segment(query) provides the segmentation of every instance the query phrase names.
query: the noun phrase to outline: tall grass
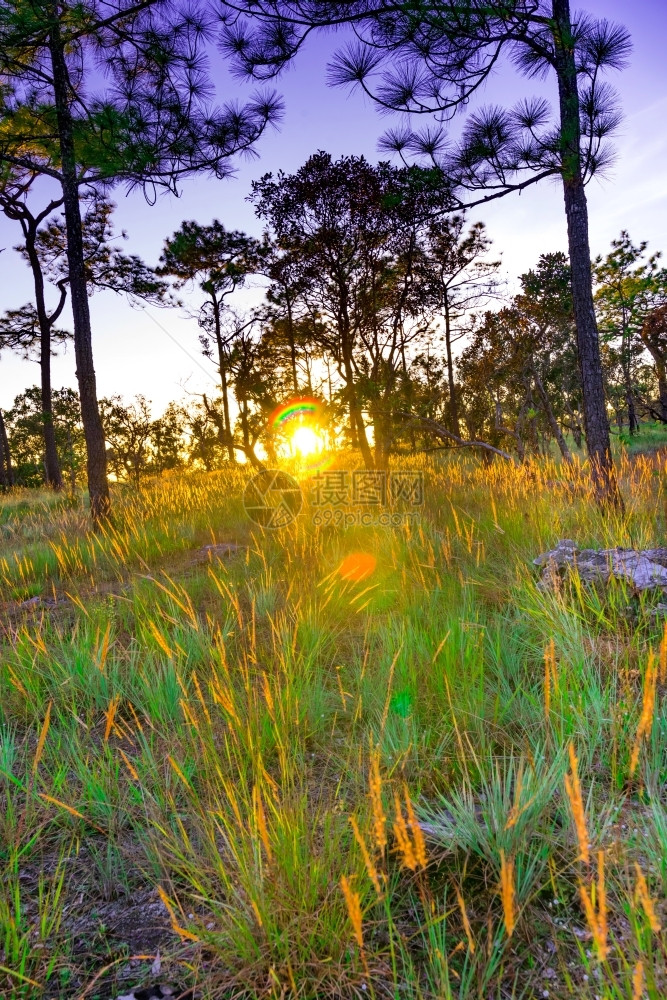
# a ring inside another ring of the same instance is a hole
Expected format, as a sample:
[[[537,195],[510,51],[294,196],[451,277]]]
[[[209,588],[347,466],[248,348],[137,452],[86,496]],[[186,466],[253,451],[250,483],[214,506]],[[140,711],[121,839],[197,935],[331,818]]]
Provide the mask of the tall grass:
[[[49,498],[11,497],[2,515],[0,686],[0,995],[25,996],[115,996],[152,977],[159,948],[161,976],[208,997],[435,997],[664,997],[667,818],[664,805],[664,689],[667,654],[660,625],[621,583],[596,591],[570,579],[553,593],[539,590],[530,560],[562,536],[592,546],[658,544],[664,535],[664,467],[655,455],[620,462],[626,514],[601,514],[592,501],[585,470],[566,471],[547,461],[516,468],[464,458],[404,459],[401,466],[424,472],[426,500],[418,527],[345,529],[312,525],[308,513],[279,533],[253,528],[242,511],[243,471],[162,480],[116,497],[114,524],[100,536],[87,533],[84,509]],[[357,581],[336,571],[352,552],[371,553],[377,565],[371,576]],[[199,556],[201,545],[218,540],[242,545],[225,560]],[[136,899],[156,915],[158,930],[130,926]]]

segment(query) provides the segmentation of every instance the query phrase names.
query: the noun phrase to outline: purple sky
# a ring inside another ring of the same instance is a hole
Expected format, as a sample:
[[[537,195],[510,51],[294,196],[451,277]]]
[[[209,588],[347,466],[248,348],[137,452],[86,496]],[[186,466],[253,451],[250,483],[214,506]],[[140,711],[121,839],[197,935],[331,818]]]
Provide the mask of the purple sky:
[[[336,155],[356,153],[377,160],[376,143],[387,123],[362,96],[325,87],[325,64],[340,38],[327,37],[310,45],[277,85],[286,101],[286,117],[279,131],[266,136],[257,149],[259,156],[238,163],[236,177],[221,182],[198,178],[185,182],[181,198],[162,197],[151,207],[139,195],[115,191],[117,228],[128,230],[126,249],[155,264],[164,239],[186,218],[208,224],[215,216],[228,227],[260,233],[250,205],[244,201],[253,179],[268,171],[296,169],[318,148]],[[592,254],[604,253],[623,227],[628,229],[634,241],[649,240],[651,250],[667,250],[667,186],[664,179],[667,160],[667,7],[662,0],[637,0],[629,5],[616,0],[592,0],[583,7],[592,14],[623,22],[632,34],[634,49],[629,69],[609,77],[620,93],[626,119],[616,140],[617,162],[604,178],[593,180],[589,188]],[[99,395],[145,393],[159,413],[169,400],[182,397],[186,392],[211,391],[216,381],[213,366],[198,354],[197,324],[174,310],[132,310],[124,299],[104,292],[91,301]],[[556,182],[548,182],[485,207],[475,216],[486,221],[496,255],[502,251],[503,271],[510,281],[535,263],[540,253],[566,248],[562,194]],[[0,258],[3,276],[0,309],[18,307],[32,298],[29,274],[21,259],[10,249],[19,239],[18,229],[0,216],[0,247],[7,248]],[[38,381],[38,366],[4,354],[0,360],[0,407],[8,408],[16,394]],[[485,90],[484,103],[511,103],[536,86],[509,68],[501,68]],[[54,386],[76,385],[72,347],[54,362]],[[220,98],[239,88],[220,72]],[[259,294],[256,290],[243,296],[246,304]]]

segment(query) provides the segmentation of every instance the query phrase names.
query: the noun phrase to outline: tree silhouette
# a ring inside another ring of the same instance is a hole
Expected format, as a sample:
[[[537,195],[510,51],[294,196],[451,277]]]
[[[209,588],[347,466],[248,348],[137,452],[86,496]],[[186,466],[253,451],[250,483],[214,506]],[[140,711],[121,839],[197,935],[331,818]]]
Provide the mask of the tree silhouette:
[[[458,396],[454,373],[453,344],[463,336],[463,332],[455,329],[456,321],[472,309],[477,308],[494,293],[497,287],[497,272],[501,262],[489,260],[487,256],[491,243],[483,223],[475,223],[465,233],[465,215],[459,214],[433,220],[428,228],[426,239],[428,265],[433,271],[433,303],[443,316],[449,396],[449,427],[456,436],[460,436]]]
[[[44,483],[54,489],[62,488],[62,477],[53,423],[53,414],[51,376],[51,358],[54,353],[54,345],[61,344],[71,339],[69,331],[57,328],[55,323],[62,310],[57,306],[52,312],[38,310],[30,303],[17,309],[7,310],[0,318],[0,348],[5,347],[20,354],[24,359],[39,362],[41,375],[41,420],[44,458]]]
[[[14,476],[10,449],[3,412],[0,409],[0,485],[4,491],[14,485]]]
[[[348,4],[324,0],[222,0],[227,13],[223,44],[244,72],[263,79],[276,75],[294,56],[314,29],[351,25],[357,40],[339,52],[328,72],[332,84],[359,87],[384,110],[435,118],[436,124],[420,131],[398,127],[386,135],[382,146],[401,155],[422,154],[436,161],[455,185],[461,205],[481,204],[554,176],[561,178],[566,212],[586,439],[598,498],[619,501],[612,460],[599,343],[593,300],[585,182],[610,161],[606,140],[620,122],[615,96],[603,79],[603,70],[623,67],[631,45],[625,29],[584,14],[572,19],[569,0],[371,0],[352,0]],[[503,57],[509,59],[526,78],[554,76],[559,93],[555,115],[544,98],[524,99],[513,108],[493,107],[469,109],[460,141],[447,144],[441,126],[475,99]]]
[[[52,345],[55,338],[61,342],[67,337],[62,331],[55,331],[55,326],[64,308],[67,294],[63,278],[58,282],[58,299],[54,308],[49,310],[46,304],[44,273],[37,249],[39,227],[62,203],[62,198],[53,199],[35,215],[29,206],[27,199],[35,178],[35,172],[13,170],[9,172],[0,190],[0,208],[8,219],[20,223],[24,243],[18,248],[30,266],[33,281],[35,300],[33,305],[27,305],[18,310],[9,310],[0,321],[0,344],[29,356],[36,348],[41,371],[41,392],[43,423],[45,480],[47,486],[58,489],[63,485],[53,426],[51,376]]]
[[[0,165],[49,177],[61,188],[67,236],[67,254],[81,410],[86,439],[88,484],[93,522],[97,525],[110,511],[104,434],[97,399],[79,193],[80,186],[121,182],[141,186],[149,195],[159,185],[175,191],[181,178],[202,170],[221,176],[229,172],[228,157],[251,148],[269,122],[276,120],[280,109],[275,97],[258,95],[242,106],[233,102],[215,109],[204,51],[210,32],[207,12],[182,0],[110,0],[89,0],[84,5],[66,0],[35,0],[30,5],[11,0],[0,7]]]
[[[44,480],[43,422],[41,386],[32,386],[15,397],[12,408],[6,411],[6,421],[11,437],[16,480],[25,486],[40,486]],[[71,489],[75,489],[77,477],[85,464],[85,444],[80,418],[80,407],[77,392],[70,388],[60,388],[52,391],[52,417],[57,450],[61,461],[61,468],[68,470]]]
[[[169,294],[169,286],[137,255],[123,253],[118,240],[128,240],[127,232],[123,231],[116,235],[112,219],[115,206],[108,198],[95,193],[83,199],[82,233],[85,275],[89,295],[105,290],[125,295],[132,305],[142,302],[160,306],[173,305],[174,301]],[[50,221],[37,232],[36,250],[40,264],[46,275],[59,287],[69,287],[69,267],[67,255],[67,235],[65,219],[61,216]]]
[[[646,323],[649,313],[658,305],[667,301],[667,271],[659,266],[661,254],[655,253],[646,258],[647,243],[633,244],[628,232],[624,230],[612,243],[610,253],[595,259],[593,272],[596,283],[595,300],[600,327],[609,351],[617,362],[620,373],[630,436],[639,431],[639,419],[636,411],[637,395],[637,370],[640,365],[644,348],[648,349],[657,363],[657,374],[660,381],[659,359],[650,346],[657,343],[653,338],[642,336],[642,330],[646,333],[656,326]]]
[[[658,384],[659,400],[659,407],[656,415],[662,423],[667,423],[667,304],[654,307],[646,317],[641,329],[642,341],[652,357],[655,365]]]
[[[35,216],[27,202],[30,182],[0,191],[0,206],[7,217],[20,223],[24,240],[15,248],[30,265],[36,302],[8,312],[0,320],[0,345],[21,352],[26,359],[36,357],[40,364],[45,458],[45,485],[58,489],[63,485],[53,426],[51,391],[51,358],[54,346],[72,338],[70,333],[55,326],[65,307],[69,285],[66,226],[63,217],[47,219],[62,204],[62,200],[51,202]],[[86,281],[89,294],[101,289],[125,294],[132,304],[140,300],[160,305],[169,304],[168,287],[137,255],[125,255],[117,244],[111,219],[114,206],[108,199],[96,195],[85,199],[85,209],[82,221]],[[54,308],[50,310],[46,306],[46,279],[57,289],[58,298]]]
[[[367,469],[384,462],[391,437],[389,418],[401,371],[406,371],[406,347],[424,331],[423,317],[428,305],[429,276],[424,269],[424,233],[434,213],[449,197],[437,170],[369,163],[364,157],[347,156],[336,160],[321,150],[293,174],[268,174],[254,183],[251,199],[258,217],[268,224],[268,236],[289,262],[291,284],[314,321],[311,328],[323,353],[327,354],[344,386],[352,446],[360,448]],[[367,435],[365,412],[371,412],[375,434],[375,457]]]
[[[226,298],[245,282],[247,275],[255,270],[259,243],[240,231],[229,231],[216,219],[210,226],[203,226],[193,221],[187,221],[165,242],[156,274],[176,277],[176,287],[181,288],[195,281],[206,297],[204,303],[197,313],[199,325],[205,332],[201,339],[205,355],[211,357],[208,335],[212,335],[215,347],[222,394],[224,427],[222,431],[230,462],[235,462],[233,431],[230,414],[228,385],[229,339],[223,331],[222,321]]]

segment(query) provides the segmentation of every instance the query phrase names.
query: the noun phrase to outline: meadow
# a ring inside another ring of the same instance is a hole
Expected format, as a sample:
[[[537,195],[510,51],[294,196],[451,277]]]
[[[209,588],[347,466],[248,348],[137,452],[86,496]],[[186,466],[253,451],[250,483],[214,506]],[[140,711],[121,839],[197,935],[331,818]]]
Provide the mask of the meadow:
[[[306,512],[278,532],[252,526],[242,507],[245,470],[163,477],[137,490],[115,487],[113,527],[92,535],[81,498],[15,490],[0,505],[0,996],[116,998],[161,982],[178,994],[203,999],[390,997],[397,1000],[575,997],[587,1000],[656,1000],[667,995],[667,821],[664,705],[667,659],[662,623],[649,614],[650,594],[637,599],[620,581],[600,590],[568,577],[553,591],[540,590],[532,559],[564,537],[590,547],[659,545],[665,535],[665,453],[619,456],[625,513],[601,512],[593,502],[586,472],[543,461],[516,466],[449,454],[400,459],[400,468],[423,471],[426,496],[419,523],[398,528],[317,526]],[[354,552],[372,556],[372,573],[340,573]],[[221,559],[201,549],[220,541],[238,545]]]

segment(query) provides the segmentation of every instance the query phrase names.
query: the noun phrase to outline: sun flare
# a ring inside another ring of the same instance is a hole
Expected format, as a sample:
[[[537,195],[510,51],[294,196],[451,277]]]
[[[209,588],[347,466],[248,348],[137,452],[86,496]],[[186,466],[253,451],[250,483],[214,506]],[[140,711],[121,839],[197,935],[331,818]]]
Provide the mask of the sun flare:
[[[319,434],[311,428],[306,426],[300,426],[295,429],[291,436],[291,442],[293,450],[301,456],[307,456],[321,451],[323,447],[323,442]]]

